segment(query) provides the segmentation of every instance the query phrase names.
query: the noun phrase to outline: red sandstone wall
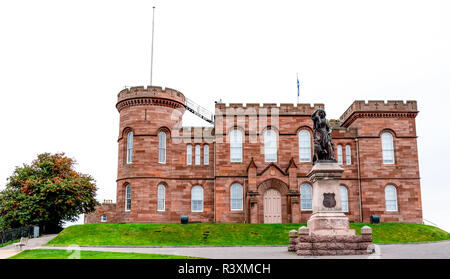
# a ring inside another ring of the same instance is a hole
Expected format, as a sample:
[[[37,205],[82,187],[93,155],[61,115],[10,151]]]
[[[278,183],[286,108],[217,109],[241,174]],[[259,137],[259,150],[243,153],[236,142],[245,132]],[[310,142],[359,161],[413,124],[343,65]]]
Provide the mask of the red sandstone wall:
[[[281,104],[279,108],[272,104],[261,106],[249,103],[245,108],[242,104],[216,104],[216,121],[214,130],[206,128],[187,131],[184,135],[178,130],[182,113],[174,113],[174,105],[144,103],[120,107],[119,148],[116,215],[114,221],[132,223],[153,223],[180,222],[180,216],[189,216],[190,221],[213,222],[215,214],[216,222],[263,222],[264,217],[263,200],[265,190],[272,187],[265,182],[274,178],[273,186],[282,193],[282,222],[306,222],[312,211],[302,211],[296,201],[300,184],[308,182],[307,175],[312,166],[312,162],[299,162],[298,133],[300,129],[308,129],[312,135],[312,111],[324,105],[298,105]],[[347,215],[351,221],[360,222],[360,210],[363,214],[363,221],[368,222],[371,215],[380,215],[382,222],[398,221],[420,223],[422,217],[415,123],[415,114],[407,111],[416,108],[415,103],[401,104],[396,102],[364,104],[355,102],[340,119],[346,126],[341,128],[338,123],[332,134],[337,158],[337,145],[343,145],[343,175],[340,183],[348,188],[349,210]],[[268,125],[278,131],[278,161],[271,164],[264,161],[264,145],[262,139],[263,132]],[[242,129],[244,136],[243,163],[230,163],[228,132],[235,127]],[[392,165],[382,165],[380,132],[389,128],[394,134],[396,164]],[[191,165],[186,166],[186,146],[189,142],[193,145],[193,155],[195,143],[209,144],[209,166],[203,166],[203,147],[200,166]],[[230,187],[235,182],[244,186],[244,207],[242,211],[231,211],[230,206]],[[385,212],[384,186],[389,183],[397,187],[399,212]],[[199,213],[191,212],[191,187],[200,184],[204,190],[204,211]],[[158,132],[161,128],[168,132],[166,164],[158,164]],[[134,130],[134,145],[133,164],[126,165],[126,132],[130,129]],[[166,186],[166,211],[157,212],[157,187],[161,182]],[[132,187],[132,208],[130,212],[125,212],[124,190],[128,182]],[[256,118],[256,114],[265,109],[279,113],[279,117]],[[86,218],[87,222],[98,222],[105,209],[99,208],[95,214]],[[359,154],[362,197],[362,210],[360,206],[357,142],[359,143]],[[345,165],[346,145],[351,145],[351,165]],[[221,114],[232,108],[235,113],[225,117]],[[214,172],[214,138],[216,147],[216,172]],[[176,101],[182,102],[184,98],[175,91]],[[256,119],[258,124],[252,127],[250,121]],[[391,112],[380,117],[380,111]],[[248,108],[253,109],[254,114],[244,110]],[[367,115],[367,110],[379,109]],[[216,210],[214,210],[214,191],[216,200]],[[397,108],[403,114],[394,114]]]
[[[91,213],[87,214],[84,215],[84,223],[87,224],[112,223],[116,223],[120,222],[120,219],[118,219],[116,214],[117,212],[116,208],[116,204],[112,203],[104,203],[99,206],[97,206],[95,211]],[[102,223],[101,218],[102,214],[107,216],[107,221]]]

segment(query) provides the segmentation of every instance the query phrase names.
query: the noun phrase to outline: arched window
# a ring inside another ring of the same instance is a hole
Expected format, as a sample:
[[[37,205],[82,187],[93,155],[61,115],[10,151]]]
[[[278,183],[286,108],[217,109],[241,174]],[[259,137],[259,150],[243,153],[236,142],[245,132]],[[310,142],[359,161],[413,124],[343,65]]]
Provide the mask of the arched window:
[[[381,138],[382,136],[382,151],[383,163],[386,164],[392,164],[395,162],[394,157],[394,147],[393,138],[392,134],[388,132],[383,132]]]
[[[192,145],[187,145],[186,156],[186,164],[188,165],[192,165]]]
[[[276,162],[277,160],[277,139],[276,134],[274,130],[266,130],[264,134],[264,138],[265,156],[265,161],[268,162]]]
[[[158,185],[157,198],[158,198],[157,203],[157,211],[165,211],[165,187],[163,184],[159,184],[161,185]]]
[[[398,211],[397,202],[397,194],[396,187],[392,185],[387,185],[385,188],[385,195],[386,207],[386,211]]]
[[[209,165],[209,145],[204,145],[204,165]]]
[[[131,164],[132,163],[133,149],[133,133],[131,130],[127,135],[127,161],[126,159],[127,164]]]
[[[236,183],[232,185],[230,189],[230,200],[231,210],[242,210],[243,208],[243,188],[241,184],[237,183]]]
[[[192,212],[202,212],[203,210],[203,188],[200,186],[193,186],[191,192],[191,208]]]
[[[242,133],[240,130],[235,129],[230,132],[230,161],[233,162],[242,162],[242,144],[243,140]]]
[[[305,183],[303,184],[302,184],[300,189],[301,199],[301,210],[312,210],[312,188],[310,184]]]
[[[131,185],[128,184],[126,187],[125,192],[125,211],[130,211],[131,209]]]
[[[300,162],[310,162],[311,160],[311,140],[309,131],[305,130],[301,130],[298,135],[299,145],[299,156]]]
[[[159,133],[159,147],[158,162],[161,163],[165,164],[166,162],[166,133],[161,131]]]
[[[340,189],[341,203],[342,211],[344,212],[348,212],[348,188],[342,185],[341,184]]]
[[[351,149],[350,145],[346,145],[346,165],[351,165]]]
[[[201,163],[201,147],[200,145],[196,145],[195,148],[195,165],[200,165]]]
[[[343,160],[342,147],[343,146],[339,145],[337,147],[337,152],[338,164],[341,164],[339,165],[343,164]]]

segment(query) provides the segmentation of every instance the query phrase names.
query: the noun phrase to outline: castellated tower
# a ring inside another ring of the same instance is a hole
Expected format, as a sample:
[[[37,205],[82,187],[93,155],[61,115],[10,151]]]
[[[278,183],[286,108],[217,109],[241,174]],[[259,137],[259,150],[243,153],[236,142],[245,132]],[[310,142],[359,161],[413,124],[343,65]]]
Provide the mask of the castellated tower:
[[[201,183],[204,190],[205,202],[205,209],[212,203],[213,188],[207,186],[207,181],[202,181],[213,175],[210,171],[212,163],[207,165],[202,164],[191,168],[186,168],[186,150],[191,138],[184,133],[181,126],[186,102],[185,96],[180,92],[173,89],[151,86],[147,87],[134,87],[120,91],[116,107],[120,114],[120,123],[118,139],[118,162],[116,219],[120,222],[145,223],[172,222],[179,222],[180,216],[189,214],[191,210],[190,198],[192,187]],[[190,219],[201,221],[211,221],[205,210],[193,215]],[[158,201],[158,195],[164,196],[163,201]],[[191,146],[193,155],[195,147]],[[202,182],[195,178],[201,177]],[[209,212],[213,211],[208,208]]]

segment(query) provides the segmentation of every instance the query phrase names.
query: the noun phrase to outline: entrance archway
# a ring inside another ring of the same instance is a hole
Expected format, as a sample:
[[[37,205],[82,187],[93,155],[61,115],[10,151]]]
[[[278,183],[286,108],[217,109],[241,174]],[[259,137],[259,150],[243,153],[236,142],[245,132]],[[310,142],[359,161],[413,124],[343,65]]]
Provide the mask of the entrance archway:
[[[264,195],[264,223],[282,223],[282,215],[281,196],[280,192],[278,190],[271,188],[266,191]]]

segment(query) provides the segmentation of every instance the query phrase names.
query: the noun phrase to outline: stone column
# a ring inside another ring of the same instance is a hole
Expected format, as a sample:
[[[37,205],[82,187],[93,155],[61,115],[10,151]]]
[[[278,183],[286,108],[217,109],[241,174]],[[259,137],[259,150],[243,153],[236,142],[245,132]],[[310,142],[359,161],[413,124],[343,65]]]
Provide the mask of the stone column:
[[[343,169],[337,163],[331,162],[317,162],[308,175],[308,177],[313,184],[313,198],[312,203],[313,209],[313,213],[307,223],[309,229],[311,234],[322,235],[355,235],[355,231],[349,229],[349,223],[348,219],[342,211],[340,194],[339,181],[342,175]]]
[[[257,223],[259,222],[258,215],[258,201],[257,196],[260,194],[256,192],[249,192],[250,202],[250,223]]]
[[[295,223],[299,223],[300,221],[300,196],[299,191],[289,191],[288,196],[289,198],[290,196],[290,203],[291,217],[290,222]]]

